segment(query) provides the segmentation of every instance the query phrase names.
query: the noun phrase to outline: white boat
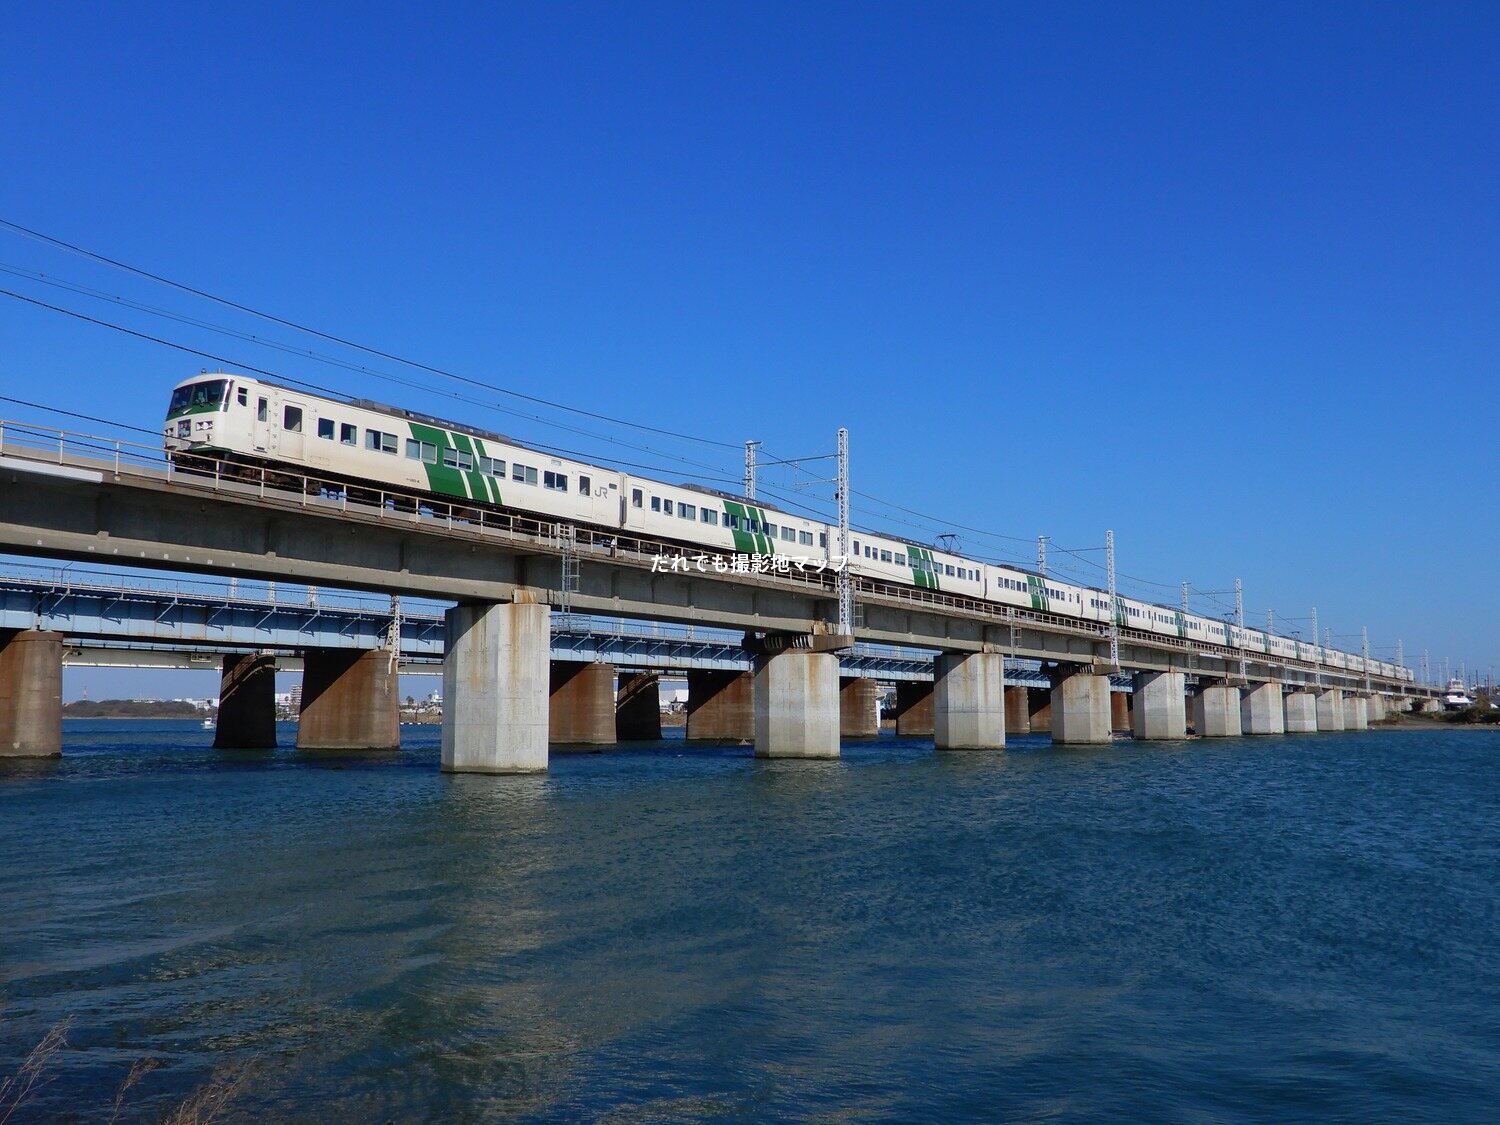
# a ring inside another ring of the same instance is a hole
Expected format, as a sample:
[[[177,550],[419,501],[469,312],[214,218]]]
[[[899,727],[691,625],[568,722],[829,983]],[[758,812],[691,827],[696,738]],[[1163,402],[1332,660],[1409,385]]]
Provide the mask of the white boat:
[[[1442,699],[1443,710],[1455,711],[1464,710],[1472,706],[1473,700],[1468,694],[1462,681],[1459,677],[1455,677],[1450,680]]]
[[[213,719],[209,718],[202,719],[201,725],[203,729],[213,729],[215,724]]]

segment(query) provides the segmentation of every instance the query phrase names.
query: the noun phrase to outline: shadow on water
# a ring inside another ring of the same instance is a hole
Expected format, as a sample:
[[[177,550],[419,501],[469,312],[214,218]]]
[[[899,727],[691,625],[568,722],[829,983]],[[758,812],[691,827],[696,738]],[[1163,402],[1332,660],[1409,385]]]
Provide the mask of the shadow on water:
[[[63,759],[60,755],[48,757],[0,757],[0,784],[11,781],[41,780],[57,776],[63,766]]]

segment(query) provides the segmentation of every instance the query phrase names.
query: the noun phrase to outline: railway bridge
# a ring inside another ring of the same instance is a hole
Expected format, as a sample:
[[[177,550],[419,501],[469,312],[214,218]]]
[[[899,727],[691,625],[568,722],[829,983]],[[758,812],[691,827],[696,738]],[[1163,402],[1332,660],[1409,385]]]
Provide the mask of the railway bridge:
[[[442,652],[444,691],[443,768],[464,773],[544,771],[552,721],[553,611],[728,629],[742,633],[750,669],[735,691],[745,692],[758,756],[828,758],[840,753],[840,659],[859,642],[932,650],[930,705],[934,743],[941,751],[1003,748],[1006,730],[1006,659],[1038,661],[1048,676],[1051,738],[1062,744],[1107,742],[1111,737],[1110,675],[1132,675],[1134,734],[1146,738],[1183,738],[1189,707],[1201,737],[1359,729],[1420,688],[1321,664],[1009,607],[961,595],[859,577],[854,634],[838,632],[838,596],[832,572],[756,573],[661,569],[659,560],[681,552],[676,544],[515,514],[433,504],[407,512],[378,490],[364,504],[321,491],[316,479],[260,481],[181,473],[155,454],[84,434],[0,428],[0,549],[12,554],[359,590],[456,602],[445,614]],[[12,701],[10,731],[0,729],[0,752],[55,752],[35,717],[60,671],[61,634],[31,629],[5,634],[0,656],[0,698]],[[320,693],[342,702],[330,711],[354,717],[393,686],[394,664],[381,676],[368,654],[329,666]],[[357,740],[352,719],[333,721],[333,739]],[[234,670],[226,674],[225,699],[241,694]]]

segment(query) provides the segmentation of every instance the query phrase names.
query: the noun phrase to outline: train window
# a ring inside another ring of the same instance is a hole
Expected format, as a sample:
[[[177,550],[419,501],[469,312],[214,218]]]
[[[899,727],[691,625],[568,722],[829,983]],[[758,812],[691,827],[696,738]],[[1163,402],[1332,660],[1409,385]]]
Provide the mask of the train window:
[[[828,538],[826,533],[819,533],[819,547],[827,548],[828,544]]]
[[[396,435],[374,430],[366,430],[366,448],[370,450],[395,455],[398,449],[398,443]]]
[[[463,471],[470,471],[473,467],[473,457],[471,453],[451,448],[444,448],[443,453],[443,463],[446,467],[453,468]]]
[[[955,576],[955,567],[950,564],[945,564],[945,575],[951,577]]]
[[[317,434],[320,439],[332,440],[334,436],[335,422],[331,419],[322,419],[318,419]]]
[[[357,443],[357,426],[345,423],[340,425],[340,443],[349,446],[355,446]]]
[[[719,513],[715,510],[705,507],[701,509],[701,522],[707,524],[716,526],[718,522]]]
[[[796,542],[797,534],[795,529],[787,527],[781,527],[780,536],[783,541],[792,542]]]
[[[680,517],[689,520],[697,520],[697,510],[695,505],[684,503],[678,504],[678,513]]]
[[[268,399],[259,397],[257,409],[257,421],[265,423],[268,419]]]
[[[813,543],[812,533],[805,531],[799,531],[798,536],[799,545],[809,546]]]
[[[283,419],[283,428],[288,432],[300,433],[302,430],[303,410],[299,407],[288,405],[284,408]]]
[[[248,405],[248,393],[247,389],[242,387],[237,390],[237,399],[238,405],[243,406]]]
[[[436,464],[438,459],[438,452],[436,444],[412,439],[408,439],[406,443],[406,456],[411,459],[416,459],[428,464]]]
[[[568,491],[568,478],[566,474],[546,470],[543,474],[543,487],[553,491]]]
[[[641,489],[632,489],[632,506],[636,508],[641,508],[643,504],[643,494]]]
[[[578,483],[578,490],[580,494],[589,495],[592,490],[590,477],[580,475]]]
[[[775,524],[767,523],[764,526],[764,532],[768,537],[772,538],[776,537],[778,529]]]
[[[738,515],[730,513],[725,513],[725,525],[732,530],[741,530],[741,519]]]
[[[861,552],[861,546],[858,540],[854,540],[853,545],[854,553],[858,556]]]
[[[488,475],[503,478],[506,474],[506,464],[503,460],[480,457],[479,462],[480,472]]]
[[[673,502],[669,499],[663,499],[663,513],[667,515],[671,515],[674,513]]]
[[[654,496],[651,499],[651,510],[654,512],[661,512],[661,498]]]
[[[892,561],[892,553],[888,550],[882,549],[880,552],[880,561],[883,562],[888,563]]]
[[[538,477],[537,468],[525,466],[520,463],[512,463],[511,470],[511,476],[512,480],[532,485],[537,484]]]

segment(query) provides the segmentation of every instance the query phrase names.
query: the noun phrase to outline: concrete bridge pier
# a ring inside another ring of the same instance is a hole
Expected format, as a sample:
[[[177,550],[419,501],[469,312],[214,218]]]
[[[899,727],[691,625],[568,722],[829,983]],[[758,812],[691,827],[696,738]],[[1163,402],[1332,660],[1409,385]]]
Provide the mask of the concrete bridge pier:
[[[1178,672],[1139,672],[1133,676],[1134,704],[1132,711],[1132,733],[1135,738],[1146,740],[1183,740],[1186,736],[1187,720],[1186,715],[1185,674]]]
[[[924,681],[898,681],[896,693],[896,733],[899,738],[932,738],[935,734],[933,683]]]
[[[686,738],[693,741],[748,743],[755,739],[753,673],[721,670],[697,669],[687,673],[688,690]]]
[[[1023,685],[1006,685],[1004,689],[1005,703],[1004,723],[1006,732],[1010,734],[1024,734],[1031,732],[1031,720],[1029,704],[1029,689]]]
[[[620,674],[615,700],[615,735],[619,741],[660,741],[662,734],[659,677],[654,671]]]
[[[1288,693],[1284,698],[1284,729],[1286,733],[1314,733],[1318,730],[1317,713],[1317,697],[1311,692],[1298,690]]]
[[[63,633],[31,630],[15,631],[0,631],[0,758],[39,758],[60,756],[62,747],[61,693]]]
[[[1249,685],[1245,690],[1240,701],[1242,732],[1247,735],[1280,735],[1286,732],[1282,685],[1276,682]]]
[[[603,662],[556,661],[549,665],[549,743],[556,745],[613,745],[616,740],[616,696],[614,667]]]
[[[442,769],[447,772],[508,773],[544,772],[548,765],[550,608],[531,591],[518,591],[511,603],[462,603],[445,614],[444,709],[442,732]]]
[[[1054,744],[1105,744],[1111,741],[1110,683],[1108,677],[1094,673],[1091,666],[1060,665],[1050,672],[1053,685],[1050,692],[1051,722],[1051,736]]]
[[[275,656],[255,653],[226,655],[222,661],[219,706],[213,747],[217,749],[274,749],[277,744],[275,692]]]
[[[1346,695],[1343,701],[1344,723],[1344,731],[1364,731],[1368,729],[1368,698],[1361,695]]]
[[[839,670],[837,653],[789,646],[779,651],[759,653],[755,656],[753,678],[754,722],[754,753],[757,758],[837,758],[840,754]]]
[[[400,750],[399,682],[395,655],[386,651],[306,650],[297,738],[298,750]]]
[[[968,654],[941,653],[934,660],[934,743],[937,750],[983,750],[1004,748],[1006,704],[1003,655],[999,653],[981,652]]]
[[[1240,689],[1223,681],[1208,681],[1200,678],[1199,690],[1193,697],[1194,728],[1198,736],[1207,738],[1240,737],[1243,732],[1241,720]]]
[[[1377,693],[1368,697],[1368,723],[1383,722],[1387,716],[1387,702],[1385,698]]]
[[[1318,694],[1316,706],[1317,729],[1321,732],[1335,732],[1344,730],[1344,702],[1342,689],[1330,688],[1322,691]]]
[[[849,739],[870,739],[879,737],[879,688],[876,680],[860,677],[843,677],[839,682],[840,736]]]

